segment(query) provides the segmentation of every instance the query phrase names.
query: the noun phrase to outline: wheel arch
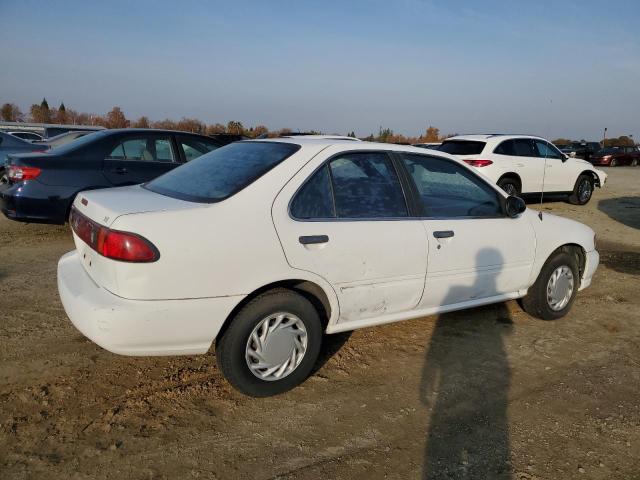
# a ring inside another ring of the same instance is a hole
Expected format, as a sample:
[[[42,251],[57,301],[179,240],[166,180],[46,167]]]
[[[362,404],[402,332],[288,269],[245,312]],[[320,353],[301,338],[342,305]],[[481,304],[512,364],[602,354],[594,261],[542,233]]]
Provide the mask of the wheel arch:
[[[585,170],[580,173],[576,179],[576,186],[580,176],[584,175],[589,176],[594,180],[594,186],[595,186],[599,188],[603,185],[602,184],[601,180],[596,172],[591,170]]]
[[[508,172],[503,174],[502,174],[499,178],[496,183],[497,184],[503,180],[509,178],[517,181],[520,187],[520,192],[522,189],[522,180],[520,176],[517,173],[513,172]]]
[[[218,339],[222,336],[231,323],[233,319],[241,309],[256,297],[268,291],[276,289],[286,289],[292,291],[301,295],[311,302],[320,317],[324,331],[327,327],[338,314],[338,309],[337,298],[331,289],[331,293],[327,293],[325,289],[317,283],[311,280],[298,278],[299,279],[288,279],[275,281],[257,288],[241,300],[231,311],[225,319],[213,343],[216,344]]]

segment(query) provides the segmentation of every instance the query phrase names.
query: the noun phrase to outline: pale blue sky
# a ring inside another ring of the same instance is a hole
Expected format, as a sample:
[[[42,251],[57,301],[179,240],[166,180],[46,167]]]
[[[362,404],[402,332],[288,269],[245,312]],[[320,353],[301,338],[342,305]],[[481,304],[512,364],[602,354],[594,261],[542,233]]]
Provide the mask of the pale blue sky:
[[[271,128],[315,129],[338,134],[353,130],[361,136],[377,131],[380,125],[414,136],[432,124],[445,133],[526,132],[545,136],[598,139],[607,125],[609,136],[640,133],[640,1],[418,1],[252,1],[238,2],[172,1],[73,1],[57,2],[0,0],[0,102],[15,102],[24,110],[44,97],[56,107],[60,101],[79,111],[103,113],[118,104],[130,119],[144,114],[153,119],[195,117],[209,123],[239,120],[246,125],[264,124]]]

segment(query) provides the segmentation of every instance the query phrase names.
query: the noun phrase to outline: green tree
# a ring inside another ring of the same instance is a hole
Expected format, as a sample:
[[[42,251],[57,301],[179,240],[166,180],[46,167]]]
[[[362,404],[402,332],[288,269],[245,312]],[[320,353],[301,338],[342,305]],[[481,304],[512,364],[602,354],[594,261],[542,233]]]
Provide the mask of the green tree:
[[[69,123],[69,116],[67,112],[66,108],[63,102],[62,101],[55,115],[55,119],[56,123],[62,124],[66,124]]]

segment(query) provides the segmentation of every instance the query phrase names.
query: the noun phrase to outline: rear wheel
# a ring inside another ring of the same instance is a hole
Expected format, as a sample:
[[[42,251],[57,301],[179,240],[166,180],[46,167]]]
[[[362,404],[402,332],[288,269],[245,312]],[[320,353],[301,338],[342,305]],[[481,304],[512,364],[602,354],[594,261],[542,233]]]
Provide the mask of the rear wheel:
[[[521,192],[520,191],[521,188],[518,180],[512,177],[505,177],[500,179],[496,184],[505,191],[509,195],[519,196]]]
[[[569,198],[569,202],[575,205],[584,205],[589,202],[592,196],[594,188],[594,181],[592,177],[588,175],[580,175],[575,184],[574,189],[572,193]]]
[[[540,319],[548,320],[560,318],[567,314],[573,304],[579,285],[579,270],[575,256],[563,251],[557,251],[545,263],[534,285],[529,289],[528,293],[521,301],[522,308],[529,314]]]
[[[632,160],[630,165],[635,167],[636,166],[638,165],[638,159],[635,158]]]
[[[218,341],[216,347],[217,362],[223,374],[232,385],[244,394],[256,397],[264,397],[279,394],[291,389],[304,381],[312,371],[320,350],[322,335],[322,327],[318,313],[312,304],[304,297],[292,291],[284,289],[275,289],[258,296],[243,307],[231,321],[230,325]]]

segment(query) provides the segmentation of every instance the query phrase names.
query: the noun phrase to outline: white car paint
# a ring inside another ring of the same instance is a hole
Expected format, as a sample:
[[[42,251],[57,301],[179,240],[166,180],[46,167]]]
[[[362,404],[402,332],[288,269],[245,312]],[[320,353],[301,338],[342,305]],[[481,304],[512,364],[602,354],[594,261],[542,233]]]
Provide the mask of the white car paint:
[[[311,174],[332,156],[349,151],[382,151],[407,152],[448,159],[471,171],[476,171],[450,155],[409,146],[316,139],[268,139],[302,146],[297,152],[236,194],[215,204],[197,203],[167,197],[138,186],[82,192],[73,204],[82,214],[109,228],[138,234],[150,240],[161,254],[155,263],[125,263],[102,257],[74,234],[76,249],[61,258],[58,267],[58,283],[61,300],[70,319],[82,333],[107,350],[124,355],[161,355],[205,353],[239,302],[266,286],[288,280],[302,281],[325,295],[329,315],[326,332],[333,333],[522,297],[535,281],[546,259],[558,248],[567,244],[579,245],[587,258],[579,289],[587,287],[598,264],[593,231],[585,225],[545,213],[542,222],[535,211],[528,209],[517,217],[436,219],[418,218],[302,221],[291,218],[288,203]],[[329,235],[329,243],[302,246],[298,240],[301,235]],[[456,230],[454,238],[434,239],[433,231]],[[505,193],[491,183],[491,188],[504,197]]]
[[[496,184],[505,175],[517,175],[521,182],[521,193],[562,192],[567,193],[573,191],[580,174],[589,172],[596,180],[596,186],[603,187],[606,181],[607,174],[601,170],[594,168],[592,164],[586,161],[565,155],[548,141],[541,137],[525,135],[518,135],[485,134],[481,135],[461,135],[449,138],[442,144],[453,141],[466,141],[485,142],[484,147],[481,152],[471,155],[455,155],[461,160],[491,160],[490,165],[475,168]],[[528,139],[545,142],[553,148],[561,158],[544,158],[537,156],[518,156],[498,154],[494,152],[502,143],[518,139]]]

